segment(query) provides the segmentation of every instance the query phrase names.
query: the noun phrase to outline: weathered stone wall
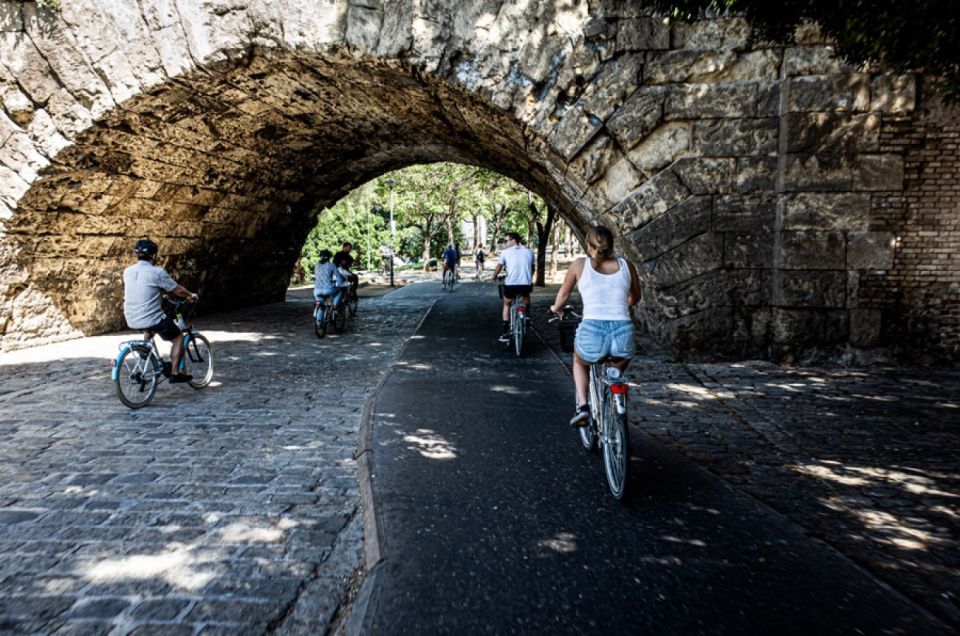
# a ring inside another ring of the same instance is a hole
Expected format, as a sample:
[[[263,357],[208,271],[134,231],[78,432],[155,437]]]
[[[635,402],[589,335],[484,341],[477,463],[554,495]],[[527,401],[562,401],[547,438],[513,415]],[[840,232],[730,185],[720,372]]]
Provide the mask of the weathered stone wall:
[[[928,161],[913,139],[930,139],[937,122],[917,111],[915,79],[845,68],[812,30],[789,48],[753,42],[745,22],[727,19],[672,26],[625,1],[563,0],[535,3],[319,2],[174,1],[119,3],[69,1],[58,15],[41,13],[32,3],[0,3],[0,138],[0,348],[122,327],[120,272],[129,262],[132,241],[146,234],[160,242],[165,265],[190,285],[202,287],[208,309],[280,298],[302,242],[318,213],[356,185],[385,171],[417,162],[447,160],[490,166],[540,192],[581,232],[598,220],[616,229],[621,250],[640,264],[646,296],[638,316],[654,335],[681,351],[784,357],[815,347],[885,345],[899,330],[935,324],[939,335],[917,328],[917,342],[956,343],[958,327],[949,306],[916,307],[928,295],[925,268],[938,265],[929,238],[909,216],[929,201],[929,181],[915,175]],[[942,143],[937,158],[946,171],[956,165],[956,145]],[[957,209],[944,199],[941,226],[956,228]],[[956,290],[957,273],[943,270],[941,284]]]

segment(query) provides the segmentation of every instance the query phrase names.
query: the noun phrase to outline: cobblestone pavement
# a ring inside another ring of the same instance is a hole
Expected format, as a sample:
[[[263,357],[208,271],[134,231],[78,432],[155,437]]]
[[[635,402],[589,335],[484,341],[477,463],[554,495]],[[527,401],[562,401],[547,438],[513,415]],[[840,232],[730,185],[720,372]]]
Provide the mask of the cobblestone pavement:
[[[0,633],[127,634],[306,633],[323,633],[362,557],[362,524],[354,456],[363,406],[440,288],[419,286],[364,300],[348,334],[318,340],[312,330],[309,290],[283,303],[196,320],[198,326],[213,342],[217,356],[214,383],[200,391],[162,383],[152,404],[138,411],[127,410],[115,397],[109,374],[118,343],[131,335],[89,338],[0,356]]]
[[[762,362],[689,364],[671,362],[648,343],[640,343],[641,354],[627,372],[633,386],[630,421],[654,438],[677,449],[713,473],[760,500],[801,526],[811,536],[822,540],[956,628],[960,628],[960,506],[960,370],[941,368],[788,368]],[[559,353],[559,337],[554,327],[546,324],[545,311],[555,294],[556,286],[535,292],[532,312],[538,330]],[[559,354],[568,366],[571,354]],[[643,458],[642,446],[633,451]]]

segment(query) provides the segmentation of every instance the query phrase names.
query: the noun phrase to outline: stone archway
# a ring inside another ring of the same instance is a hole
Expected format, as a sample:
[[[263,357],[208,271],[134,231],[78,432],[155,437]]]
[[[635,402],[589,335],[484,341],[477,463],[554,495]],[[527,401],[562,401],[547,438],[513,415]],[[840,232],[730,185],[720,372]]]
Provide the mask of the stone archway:
[[[909,299],[936,290],[956,298],[960,272],[948,268],[927,277],[929,230],[910,213],[933,205],[956,218],[956,194],[929,193],[922,169],[932,143],[941,150],[939,165],[957,166],[956,149],[947,143],[957,121],[913,78],[858,71],[839,64],[813,29],[788,48],[753,42],[746,24],[734,18],[671,26],[620,0],[491,3],[478,0],[442,7],[414,0],[392,3],[204,3],[181,0],[133,6],[98,2],[65,3],[60,14],[43,14],[30,3],[5,6],[0,73],[5,84],[0,179],[0,348],[119,327],[119,276],[133,238],[147,234],[160,240],[172,270],[198,273],[207,298],[223,307],[279,298],[297,251],[318,210],[375,174],[415,162],[448,160],[489,166],[541,193],[580,231],[598,220],[617,229],[621,249],[642,265],[646,297],[639,317],[655,336],[678,350],[778,356],[815,346],[882,344],[918,318]],[[917,333],[918,340],[950,349],[960,338],[949,302],[946,309],[918,310],[945,339]],[[940,250],[959,241],[955,228],[937,239]]]

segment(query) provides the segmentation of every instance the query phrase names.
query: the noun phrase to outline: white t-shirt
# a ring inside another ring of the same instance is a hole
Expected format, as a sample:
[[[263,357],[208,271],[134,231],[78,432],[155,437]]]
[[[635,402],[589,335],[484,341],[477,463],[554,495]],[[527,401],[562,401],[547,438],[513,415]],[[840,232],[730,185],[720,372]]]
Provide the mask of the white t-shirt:
[[[165,270],[152,264],[144,259],[125,269],[123,276],[124,284],[124,311],[126,322],[131,329],[146,329],[159,323],[165,316],[161,304],[161,295],[162,291],[170,292],[178,286]]]
[[[532,270],[534,259],[533,253],[528,248],[518,245],[502,250],[499,257],[498,262],[505,266],[507,273],[504,282],[505,285],[532,285]]]

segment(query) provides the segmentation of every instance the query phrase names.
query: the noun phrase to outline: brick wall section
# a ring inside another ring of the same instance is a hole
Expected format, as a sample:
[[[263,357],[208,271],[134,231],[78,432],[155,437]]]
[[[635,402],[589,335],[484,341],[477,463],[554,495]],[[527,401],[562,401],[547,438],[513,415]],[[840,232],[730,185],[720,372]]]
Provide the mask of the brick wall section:
[[[892,232],[897,238],[893,267],[888,271],[859,271],[859,281],[853,280],[859,307],[881,313],[881,343],[899,349],[902,355],[919,350],[953,360],[960,359],[960,107],[943,107],[929,86],[923,86],[916,118],[889,118],[884,120],[881,133],[882,151],[903,152],[905,160],[904,196],[875,196],[871,205],[871,229]]]

